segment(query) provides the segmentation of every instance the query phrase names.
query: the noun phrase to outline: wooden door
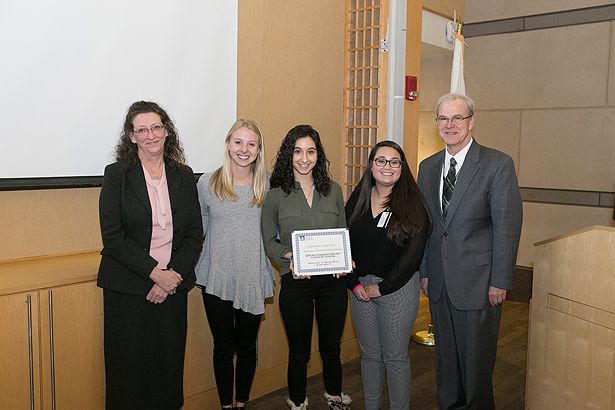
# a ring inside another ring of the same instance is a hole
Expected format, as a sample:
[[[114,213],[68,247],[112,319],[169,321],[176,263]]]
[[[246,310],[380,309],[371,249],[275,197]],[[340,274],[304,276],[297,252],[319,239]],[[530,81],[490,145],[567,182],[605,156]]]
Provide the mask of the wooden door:
[[[94,282],[83,283],[40,290],[41,333],[42,409],[70,409],[87,408],[92,410],[104,409],[104,386],[103,313],[102,290],[98,288]]]
[[[25,293],[1,296],[0,300],[0,410],[40,409],[39,402],[40,398],[39,389],[40,385],[38,311],[38,292]]]

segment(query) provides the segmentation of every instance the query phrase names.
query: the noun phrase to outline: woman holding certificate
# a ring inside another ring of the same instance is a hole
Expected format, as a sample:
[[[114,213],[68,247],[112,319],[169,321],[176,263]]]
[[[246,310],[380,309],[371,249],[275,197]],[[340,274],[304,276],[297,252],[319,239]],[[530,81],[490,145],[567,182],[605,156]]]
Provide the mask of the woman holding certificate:
[[[289,345],[288,384],[290,397],[287,401],[289,409],[306,409],[308,402],[306,395],[307,367],[310,356],[313,317],[315,312],[319,335],[319,349],[323,364],[323,375],[329,409],[349,409],[350,398],[342,393],[342,370],[340,356],[340,341],[347,311],[347,296],[342,274],[308,276],[295,274],[294,269],[291,236],[292,231],[338,228],[346,226],[343,199],[340,186],[330,179],[327,160],[317,131],[308,125],[298,125],[290,130],[282,142],[270,180],[271,189],[268,193],[262,212],[262,233],[267,254],[279,264],[282,280],[279,303]]]
[[[255,372],[257,357],[257,335],[262,315],[265,311],[264,300],[273,295],[274,280],[272,268],[264,250],[260,227],[261,208],[265,199],[267,188],[264,147],[261,133],[257,125],[251,120],[239,119],[232,126],[226,136],[223,165],[214,172],[205,173],[198,182],[198,188],[205,242],[196,270],[197,282],[201,287],[204,305],[214,343],[213,354],[213,363],[217,389],[222,409],[244,409],[247,401]],[[233,393],[235,389],[235,403],[233,406]]]
[[[407,164],[404,153],[399,145],[391,141],[381,141],[371,151],[365,172],[346,205],[353,259],[356,265],[354,271],[346,277],[347,286],[355,294],[351,299],[352,316],[362,352],[361,369],[366,410],[379,410],[386,369],[390,410],[409,410],[410,364],[408,354],[408,345],[411,332],[417,313],[419,301],[419,278],[416,272],[420,265],[431,225],[422,196]]]

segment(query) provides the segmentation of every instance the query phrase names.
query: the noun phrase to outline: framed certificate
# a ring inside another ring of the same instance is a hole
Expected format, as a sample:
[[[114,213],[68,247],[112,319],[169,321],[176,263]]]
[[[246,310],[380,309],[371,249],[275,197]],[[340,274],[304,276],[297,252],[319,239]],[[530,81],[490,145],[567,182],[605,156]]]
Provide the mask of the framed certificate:
[[[352,260],[350,243],[348,229],[344,228],[336,228],[332,229],[310,230],[293,231],[291,235],[292,239],[292,247],[294,267],[294,273],[298,275],[322,275],[338,273],[342,272],[347,273],[352,270]]]

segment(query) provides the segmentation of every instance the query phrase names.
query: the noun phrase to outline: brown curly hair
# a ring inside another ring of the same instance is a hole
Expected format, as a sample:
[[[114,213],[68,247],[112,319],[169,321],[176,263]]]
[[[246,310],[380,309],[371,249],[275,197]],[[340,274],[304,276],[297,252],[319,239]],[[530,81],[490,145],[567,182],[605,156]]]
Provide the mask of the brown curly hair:
[[[315,188],[321,195],[329,195],[331,188],[331,176],[329,172],[329,162],[326,157],[323,146],[320,139],[319,133],[310,125],[302,124],[294,127],[289,131],[283,140],[277,154],[273,171],[270,178],[270,188],[280,187],[287,195],[294,189],[294,177],[292,161],[293,153],[296,141],[301,138],[310,137],[315,143],[317,154],[317,160],[312,172]]]
[[[133,120],[137,115],[147,113],[154,113],[159,115],[164,126],[167,132],[164,148],[164,159],[167,164],[171,166],[179,164],[185,164],[185,155],[179,139],[177,130],[173,122],[164,109],[154,102],[144,101],[139,101],[132,104],[128,109],[119,141],[115,148],[115,157],[116,161],[124,161],[134,165],[140,163],[137,145],[130,140],[130,134],[134,131]]]

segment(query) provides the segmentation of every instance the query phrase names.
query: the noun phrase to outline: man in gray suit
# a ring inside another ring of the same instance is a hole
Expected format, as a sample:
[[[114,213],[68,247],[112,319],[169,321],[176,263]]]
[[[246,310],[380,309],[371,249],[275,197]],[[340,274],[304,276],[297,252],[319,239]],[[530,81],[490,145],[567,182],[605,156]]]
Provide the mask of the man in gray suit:
[[[513,161],[509,156],[499,151],[479,145],[472,137],[472,130],[475,124],[474,103],[470,98],[457,94],[447,94],[440,98],[436,107],[438,130],[447,148],[422,161],[419,170],[418,185],[425,198],[432,221],[432,230],[420,268],[421,290],[429,297],[431,314],[435,332],[438,398],[440,409],[468,409],[484,410],[495,409],[492,384],[502,303],[512,285],[522,221],[522,205]]]

